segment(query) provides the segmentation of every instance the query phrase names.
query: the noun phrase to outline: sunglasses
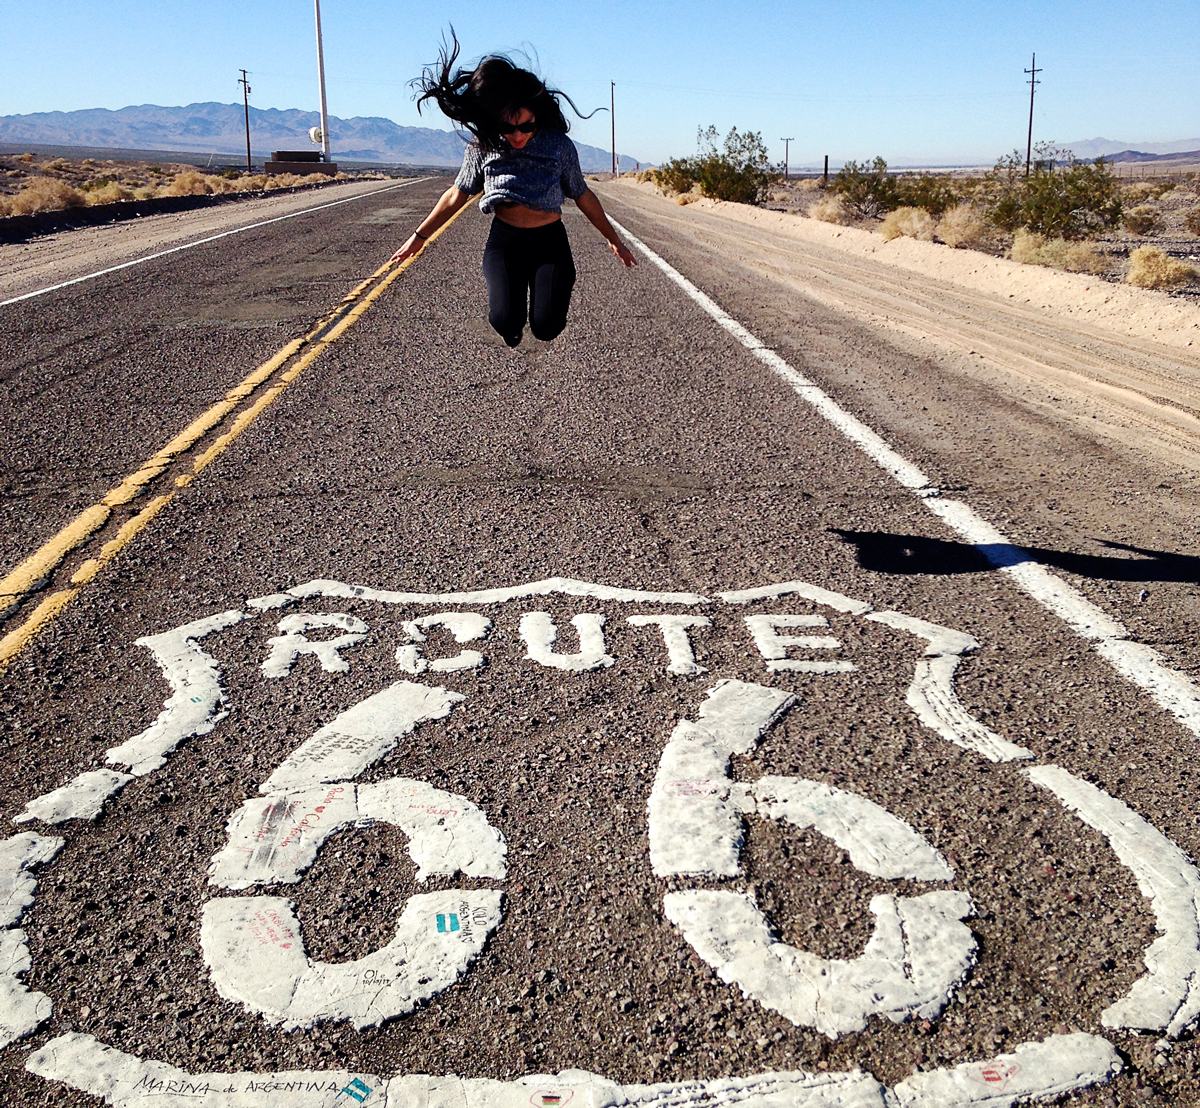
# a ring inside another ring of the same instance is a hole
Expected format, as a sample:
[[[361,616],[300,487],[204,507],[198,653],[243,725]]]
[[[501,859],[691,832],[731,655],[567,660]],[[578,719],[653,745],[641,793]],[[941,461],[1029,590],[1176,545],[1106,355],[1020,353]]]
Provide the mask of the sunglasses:
[[[499,130],[502,135],[509,135],[517,132],[527,135],[532,134],[536,128],[536,121],[531,121],[523,124],[519,124],[499,123]]]

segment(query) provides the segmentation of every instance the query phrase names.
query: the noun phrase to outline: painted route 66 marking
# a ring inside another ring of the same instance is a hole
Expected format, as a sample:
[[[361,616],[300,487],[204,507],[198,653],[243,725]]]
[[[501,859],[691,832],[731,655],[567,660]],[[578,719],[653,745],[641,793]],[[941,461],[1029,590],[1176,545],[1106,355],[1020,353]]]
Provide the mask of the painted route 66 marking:
[[[1105,837],[1150,901],[1161,932],[1145,953],[1146,973],[1103,1013],[1102,1025],[1183,1033],[1200,1018],[1200,875],[1181,851],[1122,802],[1002,737],[973,718],[955,696],[952,677],[963,655],[979,646],[971,636],[798,581],[716,596],[645,592],[555,579],[518,587],[436,595],[390,592],[318,580],[138,641],[159,661],[172,693],[154,724],[108,753],[111,769],[88,771],[28,804],[18,821],[57,824],[94,817],[126,782],[158,770],[182,742],[212,730],[226,714],[218,662],[200,642],[246,619],[277,618],[263,679],[280,680],[306,655],[336,675],[368,629],[361,616],[278,612],[317,597],[434,609],[402,624],[407,640],[395,649],[399,670],[419,679],[485,665],[492,620],[477,610],[523,603],[519,634],[529,663],[582,675],[612,666],[616,656],[604,613],[580,610],[561,631],[535,601],[549,594],[638,608],[623,625],[660,636],[670,673],[704,683],[709,696],[672,731],[649,799],[651,867],[673,883],[663,909],[717,973],[759,1002],[833,1037],[854,1032],[871,1015],[936,1017],[970,969],[974,943],[963,921],[973,907],[944,858],[911,826],[862,796],[802,778],[733,779],[729,756],[748,751],[789,706],[790,693],[771,684],[705,678],[691,636],[711,633],[713,621],[695,610],[733,605],[770,681],[852,672],[856,665],[819,611],[804,615],[766,611],[779,597],[801,597],[831,613],[881,623],[923,643],[906,699],[916,717],[944,740],[1024,774]],[[402,680],[348,710],[295,749],[229,821],[227,845],[211,861],[213,896],[203,912],[202,946],[217,990],[287,1027],[338,1018],[365,1026],[395,1017],[462,974],[500,919],[500,890],[464,888],[411,896],[399,919],[397,940],[355,962],[330,965],[308,960],[286,897],[224,895],[260,885],[286,886],[300,880],[333,830],[368,819],[386,819],[408,832],[419,879],[435,874],[504,879],[504,844],[483,813],[466,800],[407,777],[360,785],[354,780],[405,736],[446,716],[459,696],[439,686]],[[1099,1034],[1056,1035],[997,1057],[912,1076],[888,1090],[864,1073],[776,1073],[685,1084],[619,1086],[581,1071],[507,1081],[354,1073],[192,1074],[113,1050],[89,1036],[71,1033],[53,1039],[28,1059],[29,1071],[101,1095],[114,1105],[206,1103],[233,1107],[261,1102],[264,1092],[286,1094],[289,1107],[452,1097],[485,1104],[559,1103],[601,1096],[608,1105],[750,1100],[759,1105],[998,1105],[1061,1093],[1106,1080],[1121,1067],[1112,1045]],[[769,922],[750,896],[704,883],[737,878],[744,819],[781,819],[826,834],[867,873],[936,885],[920,895],[875,897],[876,931],[861,958],[823,961],[772,939]],[[0,849],[0,892],[8,954],[0,967],[0,1022],[16,1039],[43,1020],[50,1001],[24,989],[29,953],[16,923],[33,896],[32,868],[50,863],[62,840],[24,832]],[[440,626],[471,647],[443,660],[432,656],[428,632]],[[433,977],[415,983],[405,975],[413,957],[438,967]],[[307,632],[323,629],[336,635],[311,641]],[[9,1018],[23,1005],[24,1023]]]

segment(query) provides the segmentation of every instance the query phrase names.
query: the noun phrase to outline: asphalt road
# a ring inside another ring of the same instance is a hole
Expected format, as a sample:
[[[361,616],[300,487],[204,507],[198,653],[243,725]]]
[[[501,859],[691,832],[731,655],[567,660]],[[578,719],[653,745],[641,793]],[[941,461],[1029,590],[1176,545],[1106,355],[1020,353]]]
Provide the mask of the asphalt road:
[[[167,457],[144,496],[171,495],[122,539],[143,500],[130,496],[9,615],[6,633],[55,590],[73,594],[0,674],[7,821],[22,819],[0,858],[10,988],[45,994],[36,1029],[0,1051],[3,1104],[491,1104],[883,1104],[1004,1104],[1035,1093],[1090,1105],[1188,1104],[1200,1099],[1193,985],[1200,977],[1193,733],[1079,635],[903,488],[649,262],[625,273],[579,214],[566,213],[580,274],[568,332],[555,344],[506,349],[488,328],[478,265],[487,223],[471,209],[384,291],[231,437]],[[373,273],[437,194],[435,181],[276,225],[3,308],[3,571],[11,571]],[[1182,672],[1195,672],[1196,531],[1156,502],[1154,476],[980,387],[964,394],[930,357],[774,285],[612,200],[611,212],[734,317],[930,476],[932,485],[976,510]],[[116,770],[97,817],[64,819],[61,785]],[[86,557],[103,562],[73,591]]]

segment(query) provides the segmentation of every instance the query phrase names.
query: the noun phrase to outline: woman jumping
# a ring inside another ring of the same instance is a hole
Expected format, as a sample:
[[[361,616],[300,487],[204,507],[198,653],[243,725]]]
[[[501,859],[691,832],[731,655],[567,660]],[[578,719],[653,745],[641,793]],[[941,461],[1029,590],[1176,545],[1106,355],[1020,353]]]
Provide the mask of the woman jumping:
[[[511,348],[520,344],[527,316],[534,336],[545,341],[555,339],[565,327],[576,272],[561,213],[564,195],[572,199],[627,268],[637,262],[614,231],[594,193],[586,185],[558,98],[571,99],[546,85],[534,74],[499,56],[488,56],[472,71],[451,71],[461,48],[452,34],[453,50],[442,49],[437,66],[419,78],[418,111],[425,100],[434,100],[444,114],[470,131],[474,137],[465,151],[463,165],[455,181],[391,260],[396,263],[420,252],[426,240],[482,190],[481,211],[494,216],[481,263],[488,290],[490,324]]]

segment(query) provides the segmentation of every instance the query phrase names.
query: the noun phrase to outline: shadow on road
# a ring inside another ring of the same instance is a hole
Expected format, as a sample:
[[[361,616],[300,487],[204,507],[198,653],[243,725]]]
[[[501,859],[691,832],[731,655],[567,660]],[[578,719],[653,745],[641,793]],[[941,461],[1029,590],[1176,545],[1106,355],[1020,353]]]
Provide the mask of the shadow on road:
[[[1082,554],[1035,547],[995,546],[978,547],[966,543],[876,531],[831,530],[856,547],[858,564],[864,569],[889,574],[923,574],[946,575],[986,572],[1001,566],[1033,561],[1081,576],[1114,581],[1200,583],[1200,557],[1147,549],[1098,539],[1100,545],[1123,554],[1103,555]]]

